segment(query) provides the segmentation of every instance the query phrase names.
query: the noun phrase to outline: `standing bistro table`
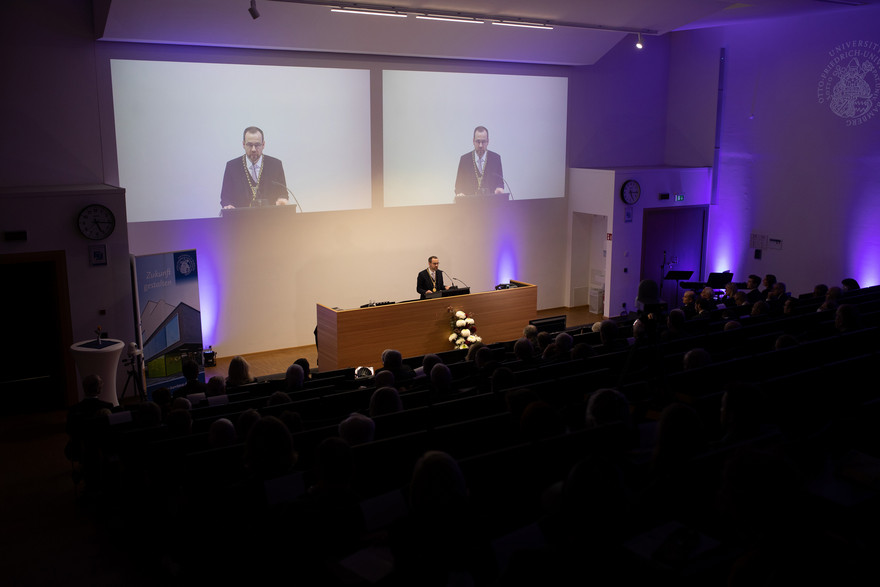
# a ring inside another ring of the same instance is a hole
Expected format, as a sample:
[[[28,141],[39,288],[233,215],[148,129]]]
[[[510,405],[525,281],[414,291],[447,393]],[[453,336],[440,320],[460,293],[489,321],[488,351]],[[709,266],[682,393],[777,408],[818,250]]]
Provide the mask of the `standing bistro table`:
[[[79,400],[84,399],[81,384],[82,378],[91,374],[99,375],[103,381],[103,387],[99,399],[111,403],[115,406],[119,405],[116,390],[116,378],[118,362],[125,344],[122,340],[108,339],[103,339],[99,342],[94,339],[74,343],[70,346],[78,372],[78,380]]]

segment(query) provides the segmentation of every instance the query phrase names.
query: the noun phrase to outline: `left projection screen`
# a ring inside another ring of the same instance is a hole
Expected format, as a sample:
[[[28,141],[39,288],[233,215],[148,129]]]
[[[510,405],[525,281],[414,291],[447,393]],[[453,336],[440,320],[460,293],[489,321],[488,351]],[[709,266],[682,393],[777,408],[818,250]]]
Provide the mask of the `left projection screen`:
[[[111,74],[120,186],[126,188],[128,222],[138,222],[218,217],[220,213],[220,196],[226,162],[244,156],[242,133],[249,125],[261,128],[265,135],[264,154],[282,160],[287,185],[294,193],[304,212],[364,209],[371,207],[370,114],[370,79],[368,70],[112,59]]]

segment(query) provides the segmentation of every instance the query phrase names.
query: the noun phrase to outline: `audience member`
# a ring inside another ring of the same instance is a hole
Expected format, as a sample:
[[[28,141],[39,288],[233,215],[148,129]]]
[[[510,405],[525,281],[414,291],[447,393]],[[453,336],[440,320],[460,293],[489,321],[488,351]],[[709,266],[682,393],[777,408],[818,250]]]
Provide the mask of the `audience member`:
[[[294,363],[287,368],[285,375],[285,387],[288,392],[294,392],[302,389],[305,379],[305,373],[303,368],[300,364]]]
[[[527,339],[530,342],[533,349],[538,349],[538,327],[532,324],[529,324],[524,328],[523,333],[523,338]]]
[[[165,425],[171,436],[187,436],[191,434],[192,430],[192,417],[189,411],[185,409],[175,408],[170,411],[165,420]],[[184,400],[186,398],[177,398]]]
[[[172,394],[169,388],[163,386],[156,389],[151,393],[152,401],[155,402],[161,409],[162,420],[163,420],[172,407]]]
[[[686,316],[683,310],[677,308],[670,311],[667,317],[666,324],[666,328],[661,334],[661,340],[665,342],[685,338],[686,334],[685,330]]]
[[[596,353],[592,346],[584,342],[580,342],[573,346],[570,355],[571,359],[584,361],[596,355]]]
[[[585,421],[587,428],[596,428],[618,422],[623,423],[627,428],[631,428],[631,416],[629,403],[625,396],[618,390],[610,388],[601,388],[594,392],[590,397],[587,403]]]
[[[69,460],[81,463],[83,476],[87,489],[99,489],[95,485],[100,477],[101,465],[101,424],[106,424],[106,419],[102,416],[114,407],[111,403],[98,399],[103,387],[103,380],[99,375],[91,374],[83,377],[82,384],[84,398],[68,410],[66,429],[69,439],[65,449],[65,454]]]
[[[761,277],[755,274],[750,274],[748,278],[746,289],[748,289],[747,298],[747,302],[750,304],[754,304],[763,298],[763,297],[759,288],[761,284]]]
[[[380,387],[375,390],[370,399],[369,412],[370,418],[375,418],[382,415],[394,413],[401,411],[403,407],[398,391],[393,387]]]
[[[439,363],[434,365],[431,371],[429,388],[436,398],[451,395],[455,393],[455,389],[451,372],[448,366],[442,363]]]
[[[855,291],[860,289],[858,282],[852,278],[844,278],[841,282],[843,292],[850,292]]]
[[[478,553],[490,554],[477,518],[470,507],[465,479],[456,461],[448,454],[436,450],[424,454],[416,463],[409,487],[410,514],[392,529],[390,540],[394,563],[394,584],[407,585],[448,585],[454,576],[459,584],[481,584],[487,578],[481,578]]]
[[[624,350],[628,347],[627,341],[623,338],[619,338],[618,333],[619,332],[617,323],[611,320],[605,320],[601,322],[599,331],[601,344],[597,351],[600,353],[609,353]]]
[[[186,381],[184,385],[174,390],[173,394],[173,398],[186,397],[191,394],[206,393],[206,385],[198,380],[200,369],[198,363],[191,359],[185,359],[181,366],[181,372]]]
[[[225,379],[219,375],[215,375],[209,379],[206,385],[206,397],[214,397],[226,395],[226,386]]]
[[[415,377],[419,379],[424,379],[429,378],[431,370],[436,363],[441,363],[442,359],[437,354],[430,353],[423,355],[422,364],[415,371]]]
[[[305,382],[311,379],[310,364],[307,358],[301,357],[294,361],[294,363],[300,366],[303,372],[303,378]]]
[[[404,363],[400,351],[393,349],[387,349],[382,354],[382,359],[383,365],[381,369],[390,371],[393,375],[398,386],[404,386],[413,379],[414,375],[412,368]]]
[[[380,370],[375,375],[373,379],[374,387],[378,389],[382,387],[391,387],[396,389],[396,382],[394,373],[388,370]]]
[[[255,378],[251,377],[249,365],[243,357],[239,356],[234,356],[230,361],[226,383],[226,387],[235,387],[255,382]]]
[[[859,330],[862,326],[858,306],[847,303],[843,303],[838,306],[835,315],[835,328],[838,333],[845,333]]]
[[[299,412],[288,409],[284,409],[280,414],[279,418],[286,426],[291,434],[293,434],[304,431],[305,427],[301,416]]]
[[[375,425],[372,419],[362,414],[356,413],[352,413],[349,417],[343,420],[338,426],[339,436],[347,442],[351,446],[368,443],[373,441],[375,430]]]
[[[265,416],[254,423],[247,437],[245,453],[245,460],[247,468],[253,478],[259,480],[269,480],[288,474],[291,470],[297,459],[290,434],[286,426],[277,418],[270,416]]]
[[[736,306],[735,297],[738,292],[738,288],[734,282],[730,282],[725,285],[725,292],[724,296],[720,299],[719,304],[724,305],[726,309],[731,307]]]
[[[535,355],[538,357],[543,356],[546,349],[553,341],[552,337],[549,332],[544,331],[540,331],[537,335],[537,345],[535,348]]]
[[[533,346],[529,339],[525,337],[518,339],[514,345],[514,355],[517,361],[525,365],[526,364],[532,363],[535,355]]]
[[[252,427],[261,417],[260,413],[255,409],[249,409],[242,412],[236,420],[236,431],[239,442],[245,442]]]
[[[171,404],[171,410],[183,410],[188,412],[192,409],[192,405],[188,398],[184,397],[178,397],[173,400]]]
[[[684,313],[687,319],[693,318],[697,313],[695,304],[696,296],[695,292],[691,290],[688,290],[684,292],[682,299],[682,304],[680,308]]]
[[[683,360],[683,369],[686,371],[695,369],[709,365],[711,362],[711,356],[708,351],[702,348],[693,348],[685,353]]]
[[[162,425],[164,418],[162,409],[158,403],[150,401],[140,403],[137,409],[135,420],[138,428],[156,428]]]
[[[274,391],[268,398],[265,405],[269,408],[276,408],[279,406],[283,406],[292,403],[290,397],[287,392],[281,391]]]
[[[211,448],[220,448],[233,445],[236,441],[236,432],[233,424],[228,418],[219,418],[213,422],[209,428],[208,443]]]
[[[772,274],[766,274],[762,282],[765,289],[761,292],[762,299],[766,300],[770,292],[777,281],[776,275]]]

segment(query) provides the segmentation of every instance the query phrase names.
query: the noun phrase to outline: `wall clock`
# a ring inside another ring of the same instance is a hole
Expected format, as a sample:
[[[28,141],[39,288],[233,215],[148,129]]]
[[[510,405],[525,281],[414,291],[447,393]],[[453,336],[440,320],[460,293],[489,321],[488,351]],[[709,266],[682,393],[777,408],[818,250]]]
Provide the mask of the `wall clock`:
[[[108,208],[100,204],[92,204],[81,210],[78,217],[78,228],[82,235],[91,240],[101,240],[110,236],[113,232],[115,228],[115,217],[112,211]]]
[[[635,180],[630,179],[624,182],[621,187],[620,196],[623,202],[630,205],[637,203],[641,194],[641,189],[639,183]]]

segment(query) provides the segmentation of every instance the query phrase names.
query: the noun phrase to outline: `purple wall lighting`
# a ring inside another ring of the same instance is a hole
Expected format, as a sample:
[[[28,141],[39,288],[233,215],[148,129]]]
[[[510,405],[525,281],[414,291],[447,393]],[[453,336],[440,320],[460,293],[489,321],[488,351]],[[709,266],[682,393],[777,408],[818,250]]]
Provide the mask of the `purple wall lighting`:
[[[874,181],[867,180],[863,182],[864,193],[854,199],[861,203],[849,218],[848,242],[846,244],[848,264],[846,268],[847,274],[840,277],[852,277],[863,287],[880,284],[880,232],[877,227],[880,226],[880,170],[874,172]]]
[[[512,279],[521,279],[524,277],[519,275],[519,268],[517,252],[517,244],[515,235],[511,234],[499,235],[495,257],[495,263],[494,272],[496,284],[508,283]]]
[[[221,302],[222,290],[216,264],[218,260],[218,255],[203,243],[202,249],[197,247],[197,253],[199,268],[199,290],[202,330],[202,339],[205,347],[211,346],[220,339],[218,329],[218,319]]]

